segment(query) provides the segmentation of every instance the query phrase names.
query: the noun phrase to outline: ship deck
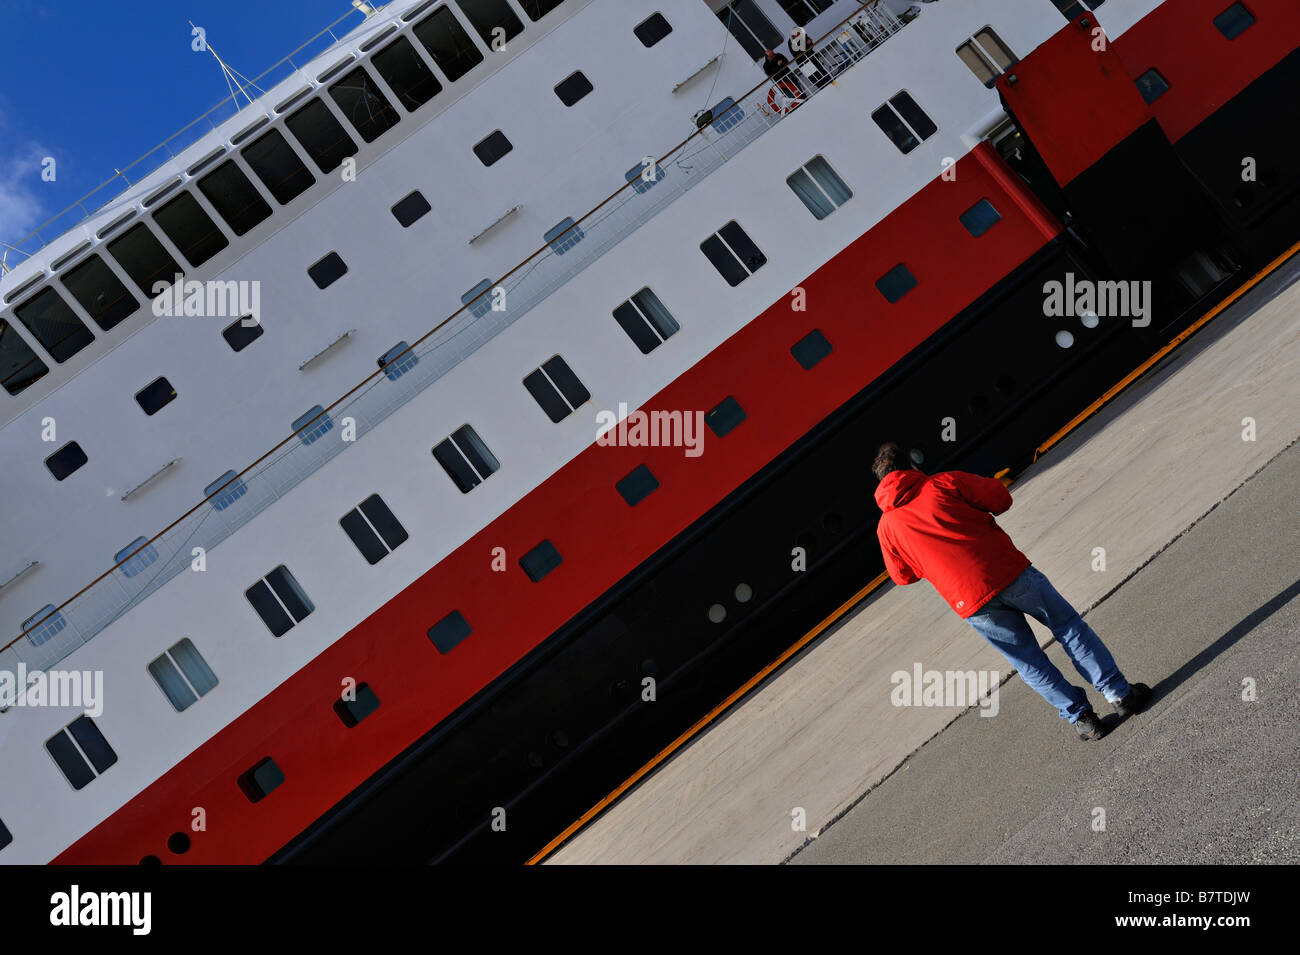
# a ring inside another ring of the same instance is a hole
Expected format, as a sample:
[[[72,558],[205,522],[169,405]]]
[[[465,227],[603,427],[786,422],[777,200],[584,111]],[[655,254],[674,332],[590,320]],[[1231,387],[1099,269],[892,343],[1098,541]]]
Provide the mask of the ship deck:
[[[1300,256],[1287,260],[1051,449],[1014,482],[1014,507],[999,520],[1013,538],[1098,631],[1130,678],[1151,684],[1156,694],[1146,712],[1117,725],[1100,741],[1083,744],[944,603],[928,585],[879,587],[545,858],[556,863],[1198,862],[1297,861],[1300,814],[1295,798],[1300,634],[1300,417]],[[927,671],[997,670],[1003,679],[996,718],[982,718],[978,709],[892,705],[890,674],[920,664]],[[1069,676],[1074,674],[1059,645],[1047,653]],[[1106,831],[1093,831],[1096,806],[1107,811]],[[1092,569],[1097,547],[1105,547],[1106,570]],[[1246,418],[1254,419],[1255,440],[1242,439]],[[798,808],[807,816],[802,832],[791,823]],[[1257,701],[1242,701],[1248,677]],[[1099,715],[1110,709],[1089,689]]]

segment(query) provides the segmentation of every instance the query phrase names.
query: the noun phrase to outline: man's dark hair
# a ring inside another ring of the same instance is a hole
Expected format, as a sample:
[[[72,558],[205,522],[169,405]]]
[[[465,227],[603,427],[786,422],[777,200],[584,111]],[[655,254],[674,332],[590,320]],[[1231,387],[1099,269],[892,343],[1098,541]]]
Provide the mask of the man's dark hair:
[[[872,466],[872,471],[877,480],[883,480],[885,476],[894,471],[909,470],[915,468],[908,453],[898,444],[894,442],[887,442],[878,447]]]

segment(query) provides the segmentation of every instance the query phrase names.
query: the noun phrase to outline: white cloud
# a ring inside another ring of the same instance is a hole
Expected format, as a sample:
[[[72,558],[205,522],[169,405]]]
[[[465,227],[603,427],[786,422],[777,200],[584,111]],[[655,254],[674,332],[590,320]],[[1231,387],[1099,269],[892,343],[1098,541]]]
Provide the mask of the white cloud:
[[[41,177],[42,160],[50,153],[38,143],[13,136],[1,112],[0,115],[0,159],[0,243],[16,243],[49,217],[39,191],[44,184]],[[15,253],[9,255],[10,264],[14,263]]]

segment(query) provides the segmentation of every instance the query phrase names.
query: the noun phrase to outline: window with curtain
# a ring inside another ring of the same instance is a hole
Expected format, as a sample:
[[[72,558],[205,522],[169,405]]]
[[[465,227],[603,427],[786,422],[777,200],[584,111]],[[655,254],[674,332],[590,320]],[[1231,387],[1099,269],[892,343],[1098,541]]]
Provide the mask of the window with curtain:
[[[852,191],[831,167],[824,157],[819,154],[785,180],[795,194],[818,220],[824,219],[852,196]]]

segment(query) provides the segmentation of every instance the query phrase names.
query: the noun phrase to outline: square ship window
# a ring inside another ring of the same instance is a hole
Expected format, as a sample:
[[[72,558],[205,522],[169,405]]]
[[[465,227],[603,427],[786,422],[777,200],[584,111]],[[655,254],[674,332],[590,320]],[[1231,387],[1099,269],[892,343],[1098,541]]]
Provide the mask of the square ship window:
[[[553,88],[555,93],[566,107],[571,107],[595,89],[583,72],[576,71]]]

